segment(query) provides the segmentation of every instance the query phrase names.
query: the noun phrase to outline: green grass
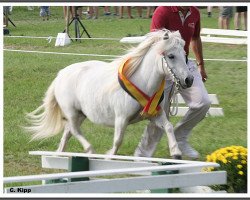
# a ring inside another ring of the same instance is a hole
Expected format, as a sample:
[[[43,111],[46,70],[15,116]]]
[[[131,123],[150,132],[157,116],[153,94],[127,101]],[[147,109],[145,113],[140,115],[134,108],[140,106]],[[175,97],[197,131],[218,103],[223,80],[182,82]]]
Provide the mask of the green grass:
[[[106,58],[79,56],[57,55],[22,53],[4,51],[4,176],[9,176],[46,173],[40,166],[40,158],[36,156],[29,156],[27,151],[38,150],[47,150],[56,151],[61,135],[48,140],[33,142],[29,142],[30,136],[22,130],[21,126],[25,125],[24,115],[40,105],[45,92],[59,70],[72,63],[94,59],[102,59]],[[205,160],[206,155],[221,147],[232,145],[240,145],[247,146],[247,66],[245,62],[230,62],[206,61],[206,67],[209,78],[206,84],[208,92],[217,94],[220,102],[220,106],[224,109],[225,117],[209,117],[205,119],[194,128],[190,142],[201,154],[200,160]],[[64,47],[54,47],[55,39],[50,44],[44,39],[24,39],[4,38],[4,49],[15,49],[62,52],[107,54],[114,55],[122,55],[130,45],[121,44],[117,41],[99,41],[85,40],[80,43],[76,42]],[[64,29],[64,22],[62,8],[52,7],[51,11],[52,15],[49,21],[44,22],[40,19],[38,7],[33,11],[28,11],[26,7],[14,7],[13,13],[10,17],[17,27],[9,26],[12,35],[37,36],[55,36]],[[150,19],[119,19],[112,16],[108,17],[102,15],[102,10],[100,10],[100,18],[96,20],[82,20],[92,37],[99,37],[120,38],[131,35],[144,35],[149,31]],[[104,153],[112,146],[113,134],[113,129],[95,125],[86,120],[82,127],[88,140],[92,143],[97,153]],[[204,58],[245,59],[247,55],[247,47],[242,45],[229,45],[204,43]],[[118,153],[122,155],[133,155],[147,121],[128,126],[123,143]],[[202,26],[208,28],[217,28],[217,22],[218,12],[214,9],[213,18],[207,18],[205,9],[202,9]],[[164,136],[158,146],[154,157],[169,157],[166,135]],[[73,137],[68,144],[67,151],[82,152],[82,147]],[[172,117],[171,121],[175,124],[180,118]],[[137,16],[136,9],[133,9],[133,16]]]

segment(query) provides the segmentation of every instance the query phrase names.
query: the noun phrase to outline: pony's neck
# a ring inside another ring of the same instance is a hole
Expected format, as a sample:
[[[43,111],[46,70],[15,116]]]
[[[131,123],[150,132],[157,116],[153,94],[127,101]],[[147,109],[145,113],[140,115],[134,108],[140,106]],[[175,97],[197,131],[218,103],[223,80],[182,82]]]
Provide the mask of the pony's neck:
[[[136,83],[137,86],[149,96],[152,96],[159,88],[162,81],[164,77],[165,76],[161,73],[160,72],[158,64],[159,64],[158,61],[160,57],[156,52],[151,49],[150,49],[144,57],[144,58],[141,63],[141,65],[133,75],[132,78],[131,76],[133,82]]]

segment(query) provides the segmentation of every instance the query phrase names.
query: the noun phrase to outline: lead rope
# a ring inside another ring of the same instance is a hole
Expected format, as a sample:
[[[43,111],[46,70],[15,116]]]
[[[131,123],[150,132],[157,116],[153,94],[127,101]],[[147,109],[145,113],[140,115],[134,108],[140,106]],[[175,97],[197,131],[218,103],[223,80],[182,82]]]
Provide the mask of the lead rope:
[[[174,82],[173,86],[174,90],[172,97],[170,99],[170,109],[169,114],[172,116],[176,116],[178,112],[178,97],[177,93],[178,95],[178,90]],[[172,108],[171,106],[172,104]]]

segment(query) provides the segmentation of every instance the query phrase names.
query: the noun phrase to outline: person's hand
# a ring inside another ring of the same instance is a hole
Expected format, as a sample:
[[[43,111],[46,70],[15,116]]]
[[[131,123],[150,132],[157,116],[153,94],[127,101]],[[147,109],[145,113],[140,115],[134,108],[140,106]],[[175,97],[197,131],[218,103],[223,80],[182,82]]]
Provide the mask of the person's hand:
[[[206,71],[203,65],[201,66],[202,65],[198,66],[202,79],[203,83],[204,82],[206,81],[208,77],[206,73]]]

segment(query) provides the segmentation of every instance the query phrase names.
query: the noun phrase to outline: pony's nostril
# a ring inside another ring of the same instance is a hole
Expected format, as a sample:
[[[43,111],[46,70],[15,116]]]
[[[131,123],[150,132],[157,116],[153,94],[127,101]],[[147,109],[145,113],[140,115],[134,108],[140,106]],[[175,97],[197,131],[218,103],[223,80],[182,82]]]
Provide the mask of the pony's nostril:
[[[192,86],[193,82],[193,78],[194,80],[193,76],[188,76],[185,80],[185,82],[188,88]]]

